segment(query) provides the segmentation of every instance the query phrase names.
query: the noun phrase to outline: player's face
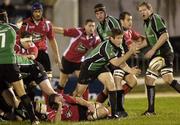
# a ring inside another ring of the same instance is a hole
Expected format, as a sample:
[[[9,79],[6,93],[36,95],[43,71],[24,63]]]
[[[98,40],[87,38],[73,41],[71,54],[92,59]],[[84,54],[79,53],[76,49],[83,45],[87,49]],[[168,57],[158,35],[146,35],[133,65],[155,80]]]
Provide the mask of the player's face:
[[[103,11],[98,11],[96,12],[95,13],[96,17],[99,22],[103,22],[104,21],[106,17],[106,13]]]
[[[2,12],[1,14],[0,12],[0,23],[8,23],[8,19],[7,14],[6,12]]]
[[[96,26],[95,28],[95,22],[88,22],[85,26],[85,31],[87,35],[93,34],[95,30]]]
[[[118,47],[120,47],[121,43],[122,45],[123,37],[123,33],[122,35],[118,35],[114,37],[116,38],[110,37],[110,38],[114,45]]]
[[[42,10],[38,9],[40,10],[36,9],[38,10],[34,10],[33,13],[33,18],[37,21],[41,20],[42,16]]]
[[[22,44],[22,45],[25,49],[29,49],[32,45],[33,43],[31,41],[27,41],[25,42],[20,43]]]
[[[148,19],[152,12],[152,11],[145,6],[140,6],[139,9],[140,16],[141,16],[143,20],[144,20]]]
[[[132,28],[132,16],[126,15],[125,16],[124,20],[121,21],[122,25],[125,29],[129,29]]]

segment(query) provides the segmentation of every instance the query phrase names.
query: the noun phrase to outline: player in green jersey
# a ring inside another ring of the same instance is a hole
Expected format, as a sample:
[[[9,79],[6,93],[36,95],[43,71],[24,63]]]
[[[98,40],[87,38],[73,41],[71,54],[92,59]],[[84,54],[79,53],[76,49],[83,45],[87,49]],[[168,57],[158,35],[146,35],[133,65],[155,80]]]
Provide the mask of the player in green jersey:
[[[89,82],[97,78],[106,87],[108,91],[112,114],[112,118],[124,117],[128,116],[124,109],[122,103],[122,93],[118,93],[117,90],[116,86],[121,86],[115,84],[112,74],[107,66],[111,63],[113,65],[117,67],[118,67],[128,59],[132,54],[137,52],[136,50],[136,46],[134,46],[123,56],[121,56],[122,52],[120,46],[122,43],[123,35],[123,31],[122,31],[118,29],[112,29],[112,34],[110,38],[110,40],[108,40],[100,44],[88,54],[85,60],[82,64],[77,86],[75,91],[73,92],[74,96],[82,96],[87,87]],[[120,111],[117,111],[117,106],[120,107]]]
[[[108,40],[111,34],[111,29],[113,28],[122,29],[120,24],[117,18],[113,17],[114,16],[107,15],[106,11],[106,7],[103,4],[99,3],[100,4],[96,4],[94,7],[94,10],[96,17],[98,21],[97,28],[97,32],[101,39],[101,41],[103,41]]]
[[[161,76],[165,82],[166,83],[168,84],[178,92],[180,92],[180,83],[176,80],[174,79],[173,74],[173,62],[174,56],[173,49],[169,41],[169,35],[167,31],[166,25],[164,21],[160,16],[160,15],[153,13],[153,9],[150,3],[146,2],[143,2],[139,4],[137,8],[140,14],[140,15],[144,21],[144,28],[146,37],[148,44],[151,48],[145,55],[145,57],[151,61],[151,60],[157,56],[163,57],[165,61],[165,64],[159,71],[150,69],[150,66],[147,70],[145,80],[147,91],[148,104],[148,108],[147,111],[144,112],[143,115],[155,115],[154,103],[155,99],[155,85],[154,83],[158,76],[161,75]]]
[[[19,69],[16,63],[15,62],[15,55],[14,48],[16,37],[16,33],[13,28],[9,25],[8,24],[8,20],[6,11],[2,10],[0,10],[0,83],[2,84],[11,83],[17,94],[21,99],[24,106],[28,112],[29,113],[29,117],[31,121],[32,124],[39,124],[39,122],[36,117],[33,109],[34,109],[29,97],[27,95],[24,89],[24,85],[21,77]]]

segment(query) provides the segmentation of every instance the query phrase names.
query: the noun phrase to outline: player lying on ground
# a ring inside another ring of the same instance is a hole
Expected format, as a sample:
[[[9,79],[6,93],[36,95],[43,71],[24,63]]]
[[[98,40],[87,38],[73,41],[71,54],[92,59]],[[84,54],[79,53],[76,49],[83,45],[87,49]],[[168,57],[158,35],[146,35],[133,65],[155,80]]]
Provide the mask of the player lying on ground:
[[[104,106],[100,103],[96,103],[88,101],[85,100],[79,97],[74,97],[67,95],[64,94],[62,95],[65,101],[62,104],[62,109],[61,109],[58,111],[62,113],[58,113],[57,111],[50,109],[48,111],[48,120],[53,121],[60,120],[60,119],[64,121],[75,121],[90,120],[94,120],[101,119],[107,117],[110,113],[109,109]],[[57,116],[58,114],[62,114],[58,116]]]

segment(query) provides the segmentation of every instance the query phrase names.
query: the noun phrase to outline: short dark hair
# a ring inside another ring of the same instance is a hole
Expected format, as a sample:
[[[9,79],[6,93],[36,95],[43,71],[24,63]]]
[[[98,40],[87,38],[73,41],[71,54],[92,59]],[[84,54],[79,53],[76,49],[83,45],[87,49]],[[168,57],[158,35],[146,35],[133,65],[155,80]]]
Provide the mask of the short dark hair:
[[[112,28],[111,31],[111,35],[110,36],[114,38],[119,35],[123,35],[123,31],[120,29],[116,28]]]
[[[25,38],[30,37],[33,35],[29,32],[25,31],[21,33],[21,38]]]
[[[8,20],[7,11],[3,9],[0,9],[0,22],[3,23],[8,23]]]
[[[137,9],[138,11],[139,9],[139,7],[144,6],[148,7],[146,8],[150,10],[152,9],[152,5],[148,2],[144,1],[144,2],[138,4]]]
[[[86,26],[89,22],[94,23],[95,21],[91,19],[87,19],[85,20],[85,24]]]
[[[104,11],[105,12],[106,11],[106,7],[101,3],[99,3],[94,6],[94,11],[95,13],[99,11]]]
[[[132,16],[129,12],[125,11],[121,13],[120,12],[119,19],[120,20],[124,20],[126,15],[131,16]]]

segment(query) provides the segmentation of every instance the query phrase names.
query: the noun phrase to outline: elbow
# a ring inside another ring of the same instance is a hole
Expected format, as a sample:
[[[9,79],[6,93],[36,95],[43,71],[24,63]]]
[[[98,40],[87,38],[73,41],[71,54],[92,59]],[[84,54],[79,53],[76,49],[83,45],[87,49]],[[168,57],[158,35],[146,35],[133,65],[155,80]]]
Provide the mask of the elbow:
[[[163,35],[165,40],[167,41],[169,38],[169,34],[168,33],[164,33]]]

